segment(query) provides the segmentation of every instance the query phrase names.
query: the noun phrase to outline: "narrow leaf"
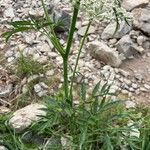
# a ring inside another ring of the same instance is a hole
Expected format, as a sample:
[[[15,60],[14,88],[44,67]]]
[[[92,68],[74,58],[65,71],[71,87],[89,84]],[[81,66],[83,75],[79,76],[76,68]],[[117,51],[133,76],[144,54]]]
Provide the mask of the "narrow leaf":
[[[14,21],[16,22],[12,22],[9,24],[15,27],[22,26],[28,26],[33,25],[31,21]]]
[[[114,35],[115,35],[120,26],[118,16],[116,9],[117,8],[113,8],[114,14],[115,14],[116,26],[114,33]]]
[[[100,81],[99,81],[94,88],[92,92],[92,96],[94,97],[98,91],[100,87]]]
[[[86,99],[86,85],[84,81],[81,85],[81,91],[80,92],[81,98],[84,102]]]
[[[58,41],[54,36],[51,36],[50,38],[52,43],[59,53],[63,56],[64,54],[64,50],[61,45]]]

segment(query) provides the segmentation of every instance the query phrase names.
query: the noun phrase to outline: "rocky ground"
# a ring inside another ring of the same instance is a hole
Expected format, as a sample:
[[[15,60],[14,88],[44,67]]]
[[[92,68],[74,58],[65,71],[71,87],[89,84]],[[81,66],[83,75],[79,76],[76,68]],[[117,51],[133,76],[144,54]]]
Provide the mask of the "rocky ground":
[[[133,21],[130,22],[130,26],[125,22],[121,22],[119,30],[114,34],[116,23],[101,23],[99,22],[93,23],[89,31],[89,37],[81,55],[78,70],[80,74],[77,76],[76,80],[79,84],[84,76],[85,81],[89,86],[89,92],[94,85],[100,80],[102,85],[107,82],[112,85],[110,91],[118,93],[120,97],[133,103],[150,103],[150,37],[149,39],[150,33],[150,5],[149,0],[132,0],[132,2],[128,0],[123,0],[122,6],[133,14]],[[1,62],[0,71],[0,106],[11,106],[14,101],[19,96],[27,92],[28,91],[27,84],[39,77],[45,80],[38,80],[33,86],[33,95],[39,97],[53,94],[58,87],[61,87],[63,81],[61,76],[62,70],[62,60],[46,37],[39,33],[32,32],[28,33],[21,33],[15,36],[7,43],[5,43],[3,38],[0,38],[0,64]],[[43,16],[43,11],[39,0],[32,1],[30,0],[23,1],[1,0],[0,3],[0,35],[9,28],[8,22],[15,21],[28,18],[28,16],[41,17]],[[36,74],[21,78],[18,83],[18,77],[9,70],[15,70],[15,61],[19,58],[22,53],[25,56],[30,56],[45,67],[45,66],[49,66],[46,72]],[[68,21],[65,22],[65,29],[60,33],[58,30],[58,34],[61,39],[61,44],[65,46],[65,39],[67,31],[69,27],[70,17],[70,9],[59,0],[52,4],[47,0],[46,4],[49,9],[49,13],[53,16],[54,20],[60,18],[64,18]],[[70,69],[74,65],[80,38],[83,36],[87,23],[87,21],[80,17],[76,26],[77,32],[75,36],[74,46],[70,55]],[[52,82],[47,83],[48,79]]]
[[[130,26],[125,22],[121,22],[118,31],[114,34],[116,23],[103,23],[97,22],[93,23],[89,31],[89,36],[82,52],[78,68],[78,74],[76,78],[76,83],[81,83],[83,78],[89,87],[88,91],[90,92],[94,85],[100,81],[103,86],[106,82],[112,85],[110,91],[110,92],[117,93],[117,97],[126,100],[126,108],[135,107],[136,103],[150,104],[150,15],[150,4],[149,0],[123,0],[122,5],[125,9],[133,14],[133,20],[129,22]],[[32,121],[36,121],[39,119],[36,115],[45,115],[45,112],[39,110],[39,108],[45,108],[42,104],[37,103],[39,99],[41,101],[44,96],[55,94],[59,87],[60,89],[63,83],[62,72],[62,59],[55,50],[51,42],[39,32],[31,32],[16,34],[7,44],[1,36],[0,39],[0,114],[8,112],[12,109],[24,108],[17,110],[9,121],[12,127],[18,132],[19,132],[31,125]],[[29,15],[35,17],[42,17],[44,13],[39,0],[30,1],[30,0],[23,1],[15,0],[0,0],[0,35],[11,27],[7,24],[11,21],[15,21],[25,19],[27,19]],[[61,44],[65,45],[66,36],[70,21],[70,14],[71,10],[59,0],[55,0],[55,3],[51,4],[51,0],[47,0],[46,5],[48,6],[50,15],[56,20],[59,18],[66,19],[65,28],[63,31],[58,30],[58,35],[61,39]],[[71,52],[69,61],[70,67],[70,76],[71,74],[71,69],[74,65],[78,50],[79,42],[85,31],[87,24],[87,20],[83,18],[81,13],[76,26],[77,31],[75,35],[74,45]],[[22,66],[17,64],[19,57],[27,58],[26,63],[30,69],[30,62],[32,67],[32,74],[22,75],[19,67]],[[4,150],[6,148],[0,145],[0,149]],[[75,101],[78,101],[78,97],[75,96]],[[25,99],[25,103],[21,101]],[[33,63],[34,60],[38,63]],[[33,61],[30,61],[32,57]],[[117,98],[113,96],[112,98]]]

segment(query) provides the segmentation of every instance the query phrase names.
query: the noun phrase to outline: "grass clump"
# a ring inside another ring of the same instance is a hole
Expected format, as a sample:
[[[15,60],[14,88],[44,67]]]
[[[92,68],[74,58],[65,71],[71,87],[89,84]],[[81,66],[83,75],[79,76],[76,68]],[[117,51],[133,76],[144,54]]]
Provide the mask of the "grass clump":
[[[105,85],[101,88],[99,82],[93,90],[91,96],[87,99],[85,84],[81,85],[80,98],[79,104],[72,107],[66,102],[64,100],[64,95],[63,90],[56,95],[52,97],[46,97],[46,104],[47,108],[42,109],[48,113],[45,117],[41,116],[41,119],[37,122],[33,123],[29,128],[22,133],[18,134],[10,128],[8,123],[9,116],[0,116],[0,133],[1,131],[0,140],[1,144],[5,146],[11,150],[25,150],[29,149],[34,150],[124,150],[149,150],[150,142],[150,114],[148,108],[144,108],[126,109],[123,101],[116,100],[116,101],[111,100],[112,93],[109,93],[110,86]],[[39,137],[43,142],[39,144],[35,141],[33,137]],[[29,135],[34,135],[31,138],[31,142],[24,140]],[[138,132],[139,136],[136,136],[136,132]],[[128,125],[130,121],[132,124]]]
[[[35,145],[29,144],[27,144],[23,143],[22,139],[22,135],[20,134],[16,134],[15,131],[12,130],[9,126],[8,121],[11,116],[10,114],[0,114],[0,145],[6,146],[5,147],[9,150],[38,150]]]
[[[29,77],[31,75],[37,74],[41,74],[45,72],[46,71],[42,65],[43,64],[41,64],[38,62],[34,60],[32,60],[34,59],[30,57],[26,57],[21,54],[21,56],[17,59],[16,66],[16,73],[19,77],[23,78],[21,77]]]
[[[130,137],[131,128],[126,125],[130,119],[128,112],[125,108],[123,103],[120,101],[113,101],[106,97],[110,95],[109,90],[109,86],[102,87],[99,91],[99,84],[93,89],[92,96],[86,100],[85,89],[81,87],[81,96],[80,94],[81,100],[79,105],[72,107],[66,102],[64,100],[64,95],[60,93],[59,95],[48,99],[47,108],[43,110],[47,111],[47,116],[41,119],[38,123],[34,124],[31,128],[32,131],[39,134],[39,135],[43,135],[47,138],[54,137],[59,139],[62,146],[58,148],[56,142],[52,145],[46,144],[46,149],[49,150],[91,150],[122,150],[122,148],[126,146],[130,149],[134,148],[134,142],[137,138]],[[65,139],[65,145],[62,139]]]

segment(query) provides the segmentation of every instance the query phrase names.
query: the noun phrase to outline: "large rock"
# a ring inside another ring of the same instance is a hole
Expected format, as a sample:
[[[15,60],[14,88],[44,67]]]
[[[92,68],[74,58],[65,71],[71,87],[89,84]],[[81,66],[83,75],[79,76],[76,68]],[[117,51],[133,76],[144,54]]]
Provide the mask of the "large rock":
[[[93,42],[88,43],[88,49],[91,55],[95,58],[99,60],[104,62],[105,63],[110,65],[114,67],[119,67],[122,61],[121,60],[119,57],[118,53],[113,49],[109,48],[105,43],[97,41],[93,41]]]
[[[150,36],[150,8],[145,9],[147,8],[136,8],[138,9],[134,9],[133,12],[133,26],[136,28],[141,30]]]
[[[127,58],[129,58],[134,55],[138,53],[138,51],[139,53],[138,48],[134,42],[133,44],[133,42],[129,35],[126,35],[124,36],[119,40],[117,44],[117,48],[120,53],[125,54],[123,55]]]
[[[128,11],[130,11],[134,9],[135,8],[139,7],[143,7],[147,5],[148,5],[149,1],[150,0],[123,0],[122,5],[122,7],[126,9]]]
[[[129,26],[125,21],[121,22],[119,28],[116,32],[115,34],[116,26],[116,22],[114,23],[110,23],[104,30],[101,36],[102,39],[107,39],[116,38],[120,38],[126,34],[129,33],[132,28],[132,25]]]
[[[9,150],[5,147],[0,145],[0,150]]]
[[[45,116],[46,114],[46,112],[40,109],[45,108],[46,108],[46,106],[41,104],[37,104],[36,102],[36,104],[32,104],[25,107],[21,109],[16,111],[13,115],[14,116],[10,119],[9,123],[12,128],[15,129],[16,132],[19,133],[28,127],[34,122],[39,120],[41,117],[38,116]]]

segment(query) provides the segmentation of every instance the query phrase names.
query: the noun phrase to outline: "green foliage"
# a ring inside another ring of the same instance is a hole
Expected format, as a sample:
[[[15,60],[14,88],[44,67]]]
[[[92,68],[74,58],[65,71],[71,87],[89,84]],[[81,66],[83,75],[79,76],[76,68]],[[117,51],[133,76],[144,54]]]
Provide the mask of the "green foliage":
[[[35,61],[30,57],[26,57],[21,54],[21,56],[17,59],[16,64],[16,74],[21,78],[25,77],[29,77],[31,75],[43,73],[45,72],[45,70],[41,64],[39,62]]]
[[[40,29],[52,24],[54,23],[50,22],[47,22],[45,19],[41,18],[43,19],[39,19],[31,18],[30,20],[26,20],[20,21],[11,22],[10,25],[14,28],[11,28],[11,30],[4,33],[1,35],[6,39],[6,43],[8,41],[11,36],[19,32],[21,32],[31,30],[36,30],[36,31],[40,30]]]
[[[126,110],[123,101],[112,101],[110,97],[113,94],[108,92],[110,87],[106,83],[102,88],[99,82],[93,90],[91,97],[87,98],[86,91],[86,87],[84,83],[81,86],[81,96],[79,104],[72,107],[64,100],[64,94],[63,90],[59,92],[56,96],[46,98],[46,104],[47,108],[42,109],[48,113],[45,117],[41,116],[41,120],[33,124],[28,130],[34,134],[47,140],[43,144],[39,146],[36,144],[31,142],[30,144],[22,140],[27,131],[23,134],[18,134],[13,131],[9,126],[7,122],[9,117],[0,115],[0,144],[4,145],[11,150],[28,150],[26,149],[37,150],[39,149],[44,150],[99,150],[120,150],[124,149],[129,150],[149,150],[150,142],[150,114],[148,108],[139,108]],[[131,133],[134,132],[134,127],[140,131],[140,137],[132,136],[131,137]],[[134,122],[133,125],[128,126],[128,122],[132,120]],[[62,138],[65,139],[67,144],[62,145]]]
[[[109,94],[109,86],[107,86],[100,88],[99,82],[93,90],[94,95],[90,98],[86,100],[85,91],[86,90],[83,86],[81,89],[83,94],[79,105],[77,106],[71,107],[68,103],[64,101],[62,93],[48,100],[46,109],[43,109],[47,112],[47,116],[43,118],[37,123],[34,124],[31,128],[34,132],[40,135],[44,135],[48,137],[54,136],[59,138],[64,137],[69,141],[71,149],[78,150],[100,150],[98,149],[106,150],[121,149],[124,145],[128,144],[129,147],[135,139],[129,137],[129,133],[132,129],[126,125],[129,120],[129,116],[128,112],[124,108],[122,101],[113,101],[107,98]],[[101,93],[105,93],[103,97]],[[54,147],[58,146],[55,143]],[[69,147],[65,148],[69,150]],[[96,96],[100,94],[101,96]]]
[[[40,149],[36,146],[31,144],[27,144],[23,143],[22,138],[21,140],[22,136],[23,135],[16,134],[15,131],[14,131],[10,128],[8,124],[8,120],[10,119],[10,115],[3,115],[5,114],[1,115],[0,113],[0,145],[2,145],[9,149],[10,150],[38,150]]]
[[[79,50],[72,76],[71,84],[69,87],[68,76],[68,60],[73,41],[78,14],[80,7],[80,0],[75,1],[70,29],[68,35],[66,48],[62,46],[59,39],[55,33],[55,29],[58,24],[52,21],[51,17],[49,15],[43,0],[41,1],[45,14],[45,18],[30,18],[30,20],[11,22],[12,28],[1,36],[6,37],[6,42],[15,33],[33,30],[40,32],[48,37],[51,42],[62,57],[63,61],[64,81],[64,89],[56,96],[49,98],[46,106],[48,107],[43,110],[47,112],[46,117],[43,117],[39,122],[35,123],[31,126],[30,131],[36,134],[43,136],[47,139],[49,139],[44,145],[44,150],[62,150],[60,149],[69,150],[120,150],[124,149],[131,150],[150,150],[150,113],[144,112],[143,120],[137,117],[137,111],[130,111],[125,109],[123,103],[120,101],[113,101],[109,98],[114,94],[109,93],[110,87],[106,84],[102,87],[100,87],[100,81],[95,87],[90,98],[87,98],[87,92],[85,83],[81,84],[80,99],[79,105],[73,105],[72,89],[73,83],[76,73],[76,71],[82,48],[86,39],[88,31],[93,20],[89,18],[89,23],[83,38],[80,42]],[[11,150],[36,150],[41,149],[33,144],[25,144],[22,139],[22,134],[17,134],[11,130],[7,122],[8,117],[0,115],[0,143]],[[45,73],[45,71],[42,65],[30,58],[22,56],[17,60],[17,75],[21,78],[35,74]],[[130,134],[133,130],[134,124],[132,126],[128,126],[128,121],[133,120],[140,132],[140,139],[135,136],[130,136]],[[104,5],[112,9],[117,23],[116,30],[119,28],[119,18],[123,16],[123,12],[118,13],[116,7]],[[60,145],[62,138],[66,140],[68,144]],[[88,8],[92,8],[92,13],[96,10],[90,5],[95,3],[91,1]],[[104,11],[99,10],[105,14],[109,12],[111,13],[110,9],[104,9]],[[29,84],[30,91],[32,91],[34,81]],[[50,143],[47,142],[53,139],[58,139],[59,143],[51,141]],[[93,7],[97,9],[97,4]],[[139,125],[139,121],[143,122]],[[114,0],[113,2],[118,2]]]

